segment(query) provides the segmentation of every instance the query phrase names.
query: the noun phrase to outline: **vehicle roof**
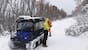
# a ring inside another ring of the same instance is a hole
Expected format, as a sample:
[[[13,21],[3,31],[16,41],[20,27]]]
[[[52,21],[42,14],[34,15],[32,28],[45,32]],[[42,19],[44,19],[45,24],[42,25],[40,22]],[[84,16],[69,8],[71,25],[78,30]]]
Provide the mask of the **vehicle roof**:
[[[35,22],[44,21],[44,18],[42,17],[36,17],[24,16],[19,16],[16,21],[17,22],[28,21]]]
[[[20,18],[27,19],[27,20],[30,19],[41,19],[43,17],[37,17],[25,16],[19,16],[18,19]]]

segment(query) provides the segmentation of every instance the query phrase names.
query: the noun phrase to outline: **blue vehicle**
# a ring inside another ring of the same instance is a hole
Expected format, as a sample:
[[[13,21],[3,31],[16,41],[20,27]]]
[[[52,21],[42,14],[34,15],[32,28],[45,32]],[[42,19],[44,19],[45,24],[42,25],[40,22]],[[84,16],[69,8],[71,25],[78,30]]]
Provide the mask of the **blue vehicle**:
[[[44,36],[43,29],[44,18],[38,17],[33,17],[25,16],[21,16],[17,19],[16,24],[17,22],[17,27],[15,35],[12,35],[10,39],[11,39],[12,44],[11,48],[25,48],[29,50],[33,50],[34,49],[41,44]]]

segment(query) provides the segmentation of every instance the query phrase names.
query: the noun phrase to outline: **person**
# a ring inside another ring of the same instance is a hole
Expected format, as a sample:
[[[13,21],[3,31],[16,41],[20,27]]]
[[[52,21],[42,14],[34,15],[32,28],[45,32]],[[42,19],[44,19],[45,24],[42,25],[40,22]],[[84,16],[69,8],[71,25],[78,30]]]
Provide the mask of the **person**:
[[[49,30],[48,30],[50,38],[52,36],[51,33],[51,29],[52,25],[51,20],[48,21],[49,26]]]
[[[50,20],[47,18],[45,18],[44,25],[44,34],[43,43],[43,47],[48,47],[46,43],[47,43],[48,34],[49,26],[48,21]]]

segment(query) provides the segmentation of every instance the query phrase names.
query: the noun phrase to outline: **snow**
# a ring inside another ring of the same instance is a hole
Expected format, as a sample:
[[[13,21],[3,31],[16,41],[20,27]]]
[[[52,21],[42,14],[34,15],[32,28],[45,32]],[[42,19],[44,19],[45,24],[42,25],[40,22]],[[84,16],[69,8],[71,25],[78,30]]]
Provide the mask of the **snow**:
[[[9,31],[4,31],[2,32],[4,36],[5,35],[6,35],[10,33]]]
[[[65,29],[72,25],[76,23],[76,21],[72,18],[67,18],[69,19],[60,20],[62,21],[57,21],[53,22],[52,33],[52,37],[49,37],[47,44],[49,46],[47,48],[41,47],[40,46],[39,50],[88,50],[88,41],[87,36],[83,35],[79,36],[81,37],[76,37],[66,36],[65,33]]]
[[[4,36],[0,37],[0,50],[10,50],[9,45],[8,47],[9,42],[9,38],[10,40],[9,36]]]
[[[52,29],[52,36],[48,38],[47,45],[49,46],[47,48],[43,47],[42,46],[42,45],[38,47],[38,50],[88,50],[88,37],[87,39],[88,35],[87,33],[88,33],[88,32],[86,32],[82,34],[82,35],[78,37],[74,37],[65,35],[65,29],[72,25],[76,23],[77,22],[73,19],[75,18],[69,18],[62,20],[58,20],[54,22],[53,22],[52,26],[53,24]],[[8,48],[9,40],[9,36],[2,36],[0,39],[0,50],[10,50],[9,46]]]
[[[19,18],[30,18],[32,16],[19,16]]]
[[[29,19],[41,19],[41,17],[37,17],[25,16],[19,16],[18,19],[20,18]]]

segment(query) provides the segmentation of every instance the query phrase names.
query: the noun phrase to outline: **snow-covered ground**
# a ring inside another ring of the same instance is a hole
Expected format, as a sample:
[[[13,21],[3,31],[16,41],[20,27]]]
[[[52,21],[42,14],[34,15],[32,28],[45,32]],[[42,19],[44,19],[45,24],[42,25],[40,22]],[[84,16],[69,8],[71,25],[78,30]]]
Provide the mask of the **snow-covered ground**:
[[[10,50],[9,45],[8,47],[9,42],[9,38],[10,40],[9,36],[4,36],[0,37],[0,50]]]
[[[48,41],[47,45],[48,43],[48,47],[47,48],[41,47],[40,46],[39,50],[88,50],[88,39],[86,33],[81,35],[82,36],[77,37],[67,36],[65,34],[65,29],[74,24],[75,23],[77,22],[72,18],[68,18],[60,21],[57,21],[53,22],[52,33],[52,37],[49,37]],[[86,36],[85,37],[85,35],[86,35]]]
[[[88,33],[88,32],[85,32],[85,33],[78,37],[74,37],[65,35],[65,29],[72,25],[76,22],[73,18],[66,18],[68,19],[58,20],[54,22],[53,21],[52,32],[52,37],[49,37],[47,43],[48,47],[47,48],[40,46],[39,46],[38,50],[88,50],[88,37],[87,39],[88,35],[87,33]],[[10,48],[8,46],[9,40],[9,36],[4,36],[0,37],[0,50],[10,50]]]

